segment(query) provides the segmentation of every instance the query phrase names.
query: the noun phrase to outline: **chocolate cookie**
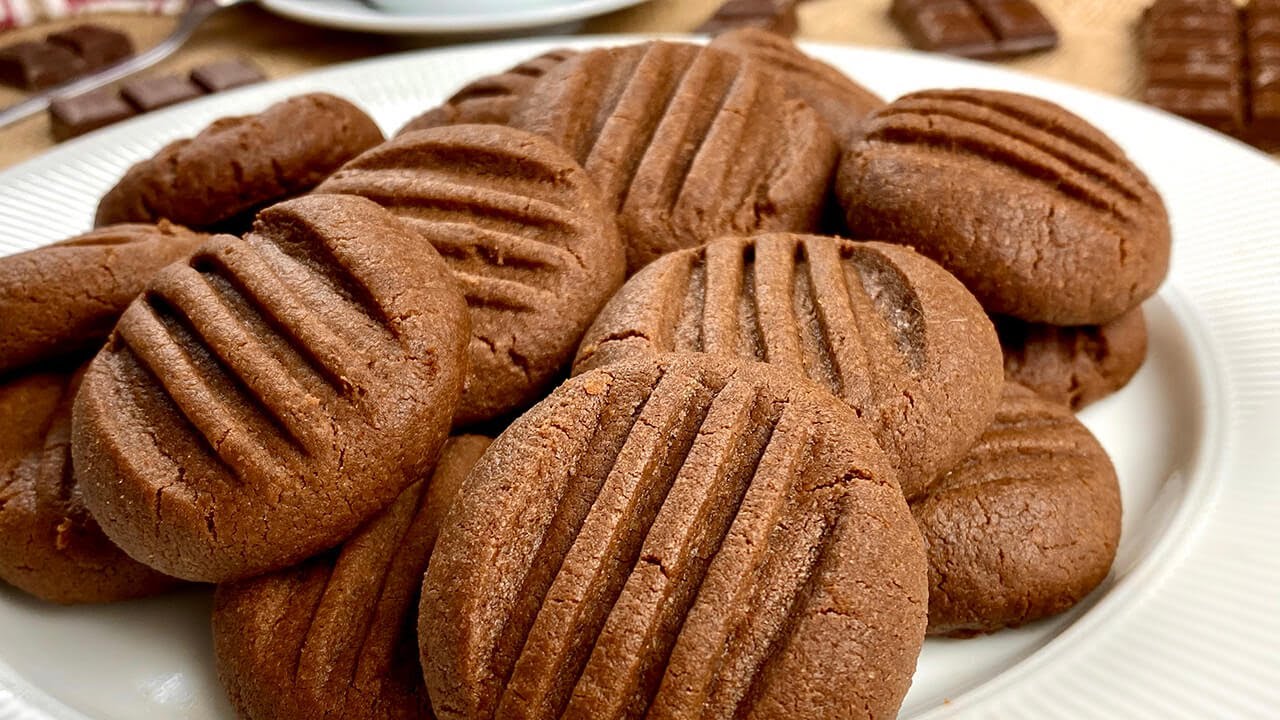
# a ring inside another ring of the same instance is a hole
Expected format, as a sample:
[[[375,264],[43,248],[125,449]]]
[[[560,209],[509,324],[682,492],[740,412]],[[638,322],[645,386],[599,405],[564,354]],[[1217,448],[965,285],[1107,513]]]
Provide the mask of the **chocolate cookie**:
[[[671,250],[698,245],[723,235],[769,230],[809,231],[817,225],[837,153],[836,142],[820,117],[802,101],[787,98],[787,89],[770,73],[729,53],[686,44],[651,43],[583,52],[548,71],[516,106],[511,125],[543,134],[569,150],[600,185],[610,206],[617,209],[631,272]]]
[[[417,610],[422,581],[441,523],[468,472],[491,442],[488,438],[473,435],[450,438],[431,477],[410,486],[386,509],[337,550],[275,574],[218,586],[213,617],[214,641],[219,677],[240,717],[250,720],[314,720],[318,718],[343,718],[347,720],[416,720],[433,717],[417,655]]]
[[[798,718],[893,717],[909,684],[923,637],[927,588],[922,546],[892,469],[862,420],[819,387],[776,367],[688,354],[609,366],[570,380],[510,426],[476,464],[442,530],[424,584],[420,626],[424,672],[436,714],[441,720],[495,718]]]
[[[867,118],[862,136],[842,157],[836,191],[846,212],[848,227],[857,236],[907,243],[939,262],[965,283],[988,311],[1029,321],[1065,325],[1103,324],[1120,317],[1154,292],[1168,271],[1171,227],[1159,194],[1117,145],[1090,124],[1050,102],[1016,94],[984,90],[931,90],[905,95]]]
[[[40,599],[63,604],[112,602],[155,594],[173,587],[178,582],[136,562],[108,540],[85,507],[72,468],[70,441],[72,403],[81,379],[72,362],[45,363],[45,369],[0,380],[0,579]]]
[[[561,47],[525,61],[501,73],[482,77],[466,85],[442,104],[410,120],[396,135],[402,135],[409,132],[457,124],[507,124],[517,101],[549,70],[577,52]]]
[[[715,38],[710,47],[733,53],[747,60],[758,61],[764,68],[777,74],[791,96],[803,100],[821,115],[840,141],[848,144],[857,136],[862,120],[871,112],[885,105],[885,101],[832,66],[807,55],[786,37],[766,30],[748,27],[727,32]]]
[[[0,349],[0,372],[49,359],[93,350],[107,337],[119,316],[157,270],[188,255],[207,237],[163,221],[156,225],[129,224],[104,227],[71,239],[0,259]]]
[[[584,337],[574,368],[577,372],[638,356],[670,352],[703,352],[765,362],[797,370],[845,400],[860,416],[870,420],[878,440],[899,467],[904,492],[912,498],[960,458],[991,421],[1002,384],[999,347],[992,326],[972,296],[946,270],[908,249],[882,243],[856,243],[846,239],[771,233],[750,238],[725,238],[698,248],[667,254],[634,276],[609,302]]]
[[[465,425],[523,409],[542,397],[566,367],[583,332],[625,276],[625,259],[613,213],[606,207],[589,175],[563,150],[541,136],[501,126],[461,125],[405,134],[356,158],[318,188],[320,192],[356,194],[376,201],[402,218],[439,252],[459,282],[471,311],[470,370],[456,422]]]
[[[258,115],[219,119],[193,138],[171,143],[151,158],[134,165],[102,199],[97,210],[97,226],[126,222],[150,222],[163,218],[197,228],[209,228],[236,219],[266,205],[309,191],[349,159],[384,140],[374,121],[353,104],[332,95],[314,92],[277,103]]]
[[[930,634],[965,636],[1023,624],[1064,611],[1076,604],[1106,577],[1114,559],[1121,531],[1121,499],[1115,471],[1104,449],[1068,409],[1014,383],[1007,385],[995,420],[965,459],[911,506],[928,545],[930,583],[928,629]]]
[[[428,470],[446,436],[463,383],[469,323],[464,301],[439,256],[400,221],[370,201],[346,196],[314,195],[278,204],[260,213],[253,231],[242,239],[217,235],[187,261],[164,269],[124,314],[106,346],[89,367],[75,406],[72,451],[87,505],[111,539],[136,558],[173,576],[223,582],[284,567],[339,543]]]
[[[1027,386],[1042,396],[1077,410],[1124,387],[1142,366],[1147,354],[1147,331],[1143,310],[1139,307],[1104,325],[1065,327],[1028,323],[1005,317],[993,318],[1004,353],[1005,379]]]

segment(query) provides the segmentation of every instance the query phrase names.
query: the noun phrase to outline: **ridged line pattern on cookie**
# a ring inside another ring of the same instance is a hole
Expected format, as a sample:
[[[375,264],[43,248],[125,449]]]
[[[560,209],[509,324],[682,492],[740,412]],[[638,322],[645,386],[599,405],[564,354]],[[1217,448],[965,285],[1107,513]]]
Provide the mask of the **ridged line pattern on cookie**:
[[[125,308],[143,288],[154,273],[169,263],[181,260],[208,237],[162,220],[159,224],[124,224],[103,227],[64,241],[0,259],[0,326],[6,329],[0,337],[0,371],[90,353],[102,344]]]
[[[777,385],[748,378],[630,366],[603,370],[573,380],[558,392],[572,395],[584,389],[588,399],[569,416],[554,396],[525,417],[535,432],[555,432],[555,446],[520,454],[537,468],[548,451],[556,457],[544,498],[518,520],[498,513],[498,523],[544,521],[535,544],[495,561],[505,587],[468,621],[487,644],[470,656],[465,677],[427,676],[440,717],[611,718],[741,717],[755,705],[766,706],[809,682],[815,659],[794,648],[814,641],[832,597],[828,583],[862,522],[850,518],[875,503],[871,496],[900,497],[894,485],[884,486],[873,442],[849,419],[834,421],[800,391],[788,397]],[[905,608],[914,602],[909,571],[902,577],[863,577],[859,586],[882,596],[884,607],[866,609],[864,628],[885,643],[866,652],[893,659],[879,670],[890,689],[864,687],[855,680],[833,697],[807,697],[798,709],[824,717],[854,696],[874,704],[899,700],[894,664],[912,633]],[[448,601],[434,582],[435,563],[427,576],[422,633],[436,632],[430,602]],[[474,682],[474,706],[458,707],[441,688]],[[863,466],[835,446],[851,442],[869,450]],[[892,510],[873,523],[887,535],[898,536]],[[610,382],[610,372],[645,375],[642,383]],[[826,658],[833,666],[862,660],[851,654]],[[840,646],[850,639],[833,627],[826,640]],[[487,455],[473,472],[473,479],[499,469],[486,465]],[[899,611],[903,627],[876,626]],[[424,635],[425,652],[434,652],[433,638]],[[557,427],[564,420],[589,433]]]
[[[321,191],[357,194],[391,210],[426,237],[447,262],[462,286],[463,293],[472,307],[488,306],[526,312],[551,299],[557,274],[585,262],[573,252],[572,241],[550,242],[542,237],[579,236],[600,230],[586,223],[573,206],[582,191],[537,158],[507,150],[498,145],[460,147],[452,140],[415,136],[420,142],[397,141],[395,145],[367,153],[348,165],[322,187]],[[503,176],[510,189],[486,187],[484,177]]]
[[[462,87],[443,104],[414,118],[398,131],[397,135],[446,125],[470,123],[499,124],[507,123],[517,102],[541,76],[561,62],[576,54],[574,50],[559,48],[522,62],[500,73],[482,77]]]
[[[1047,406],[1035,396],[1023,393],[1006,392],[997,410],[995,419],[981,440],[949,474],[950,481],[941,492],[954,491],[990,482],[999,483],[1010,479],[1005,471],[1011,465],[1017,470],[1019,482],[1056,482],[1063,478],[1084,475],[1090,464],[1096,461],[1096,453],[1085,452],[1074,444],[1088,433],[1071,415],[1060,412],[1056,407]]]
[[[786,37],[754,27],[745,27],[715,36],[709,47],[730,52],[760,63],[769,71],[778,74],[786,85],[791,95],[805,101],[824,118],[839,140],[846,141],[856,136],[863,117],[885,104],[883,100],[833,66],[807,55]]]
[[[1025,387],[1009,382],[993,423],[962,461],[912,506],[930,551],[930,633],[962,636],[1020,625],[1067,610],[1105,579],[1114,558],[1120,534],[1121,502],[1116,474],[1104,449],[1066,407],[1040,397]]]
[[[415,236],[394,218],[368,201],[337,196],[312,196],[276,206],[263,214],[246,239],[217,235],[185,262],[165,268],[124,314],[106,348],[91,367],[78,411],[77,464],[94,470],[87,498],[109,535],[150,562],[193,579],[227,579],[288,564],[333,544],[404,489],[422,464],[431,462],[449,422],[438,406],[456,400],[467,315],[438,258],[419,256],[412,274],[381,277],[398,253],[413,252]],[[124,457],[126,447],[147,437],[144,458]],[[137,505],[144,495],[155,507]]]
[[[559,48],[522,62],[512,67],[503,73],[482,78],[467,85],[450,98],[449,103],[459,104],[474,100],[517,95],[531,85],[530,80],[535,80],[564,60],[575,55],[576,51],[565,48]]]
[[[770,233],[749,238],[723,238],[698,248],[667,254],[633,277],[610,301],[583,338],[575,365],[576,373],[629,358],[667,352],[702,352],[774,364],[800,371],[846,401],[858,413],[876,421],[877,435],[891,455],[901,456],[903,488],[911,497],[958,458],[989,422],[1001,385],[999,350],[994,331],[975,300],[946,271],[908,250],[881,243],[858,243],[836,238]]]
[[[657,42],[579,54],[545,75],[518,105],[511,124],[547,136],[569,150],[600,185],[607,201],[618,209],[630,267],[633,271],[667,250],[699,244],[721,234],[761,229],[806,230],[815,226],[835,157],[834,138],[814,112],[800,101],[788,100],[782,84],[760,69],[728,53],[690,45]]]
[[[1018,104],[1003,101],[996,96],[958,91],[923,91],[898,100],[866,125],[864,138],[869,141],[933,147],[936,151],[968,154],[1014,170],[1101,211],[1115,214],[1120,221],[1133,221],[1156,200],[1155,191],[1109,139],[1081,123],[1077,128],[1063,125],[1061,113],[1031,98],[1022,98]]]
[[[564,151],[541,137],[505,127],[465,125],[408,133],[355,159],[320,187],[319,191],[359,195],[386,207],[412,227],[441,254],[459,284],[472,313],[471,371],[456,422],[466,424],[522,409],[540,396],[571,358],[574,347],[599,308],[624,278],[624,258],[613,215],[605,206],[590,178]]]
[[[1086,325],[1110,322],[1138,305],[1156,290],[1169,269],[1170,227],[1162,200],[1141,171],[1105,135],[1084,120],[1047,101],[1011,93],[985,90],[932,90],[905,95],[869,116],[861,136],[844,154],[835,184],[851,234],[910,245],[944,265],[972,291],[988,312],[1057,325]]]
[[[300,606],[300,617],[312,619],[297,648],[294,680],[320,682],[339,692],[342,687],[370,687],[393,677],[396,647],[404,627],[404,611],[420,588],[421,574],[425,569],[421,528],[425,483],[419,483],[394,503],[387,513],[353,542],[346,544],[309,608]],[[366,542],[385,542],[396,551],[388,556],[369,556],[361,545]]]
[[[589,332],[578,358],[578,370],[601,365],[593,356],[618,339],[645,338],[651,342],[651,352],[707,352],[805,369],[806,375],[859,408],[872,402],[872,378],[878,374],[921,370],[927,358],[920,302],[903,271],[880,258],[874,250],[830,239],[760,236],[751,239],[723,240],[667,257],[649,273],[661,275],[655,316],[657,327],[611,329],[608,315],[592,329],[612,333],[601,338]],[[879,317],[878,323],[859,323],[857,317]],[[828,301],[820,307],[818,297]]]
[[[276,717],[283,706],[292,709],[284,717],[305,718],[340,714],[344,717],[407,720],[432,717],[417,657],[417,603],[423,575],[442,521],[467,473],[491,441],[481,436],[458,436],[447,442],[432,477],[409,486],[392,504],[336,551],[282,572],[219,587],[215,602],[214,633],[220,675],[237,709],[252,720]]]
[[[322,266],[263,246],[246,248],[239,240],[221,236],[200,249],[187,264],[171,268],[156,279],[141,301],[127,311],[118,329],[114,346],[151,375],[172,404],[199,434],[210,451],[237,473],[253,477],[273,477],[283,453],[318,454],[329,450],[321,433],[330,421],[321,405],[306,400],[320,397],[341,414],[343,404],[357,405],[363,399],[348,393],[354,387],[369,387],[371,379],[357,360],[360,350],[384,355],[398,352],[394,338],[348,274],[319,272]],[[310,310],[308,301],[280,279],[279,267],[306,272],[311,298],[342,314],[341,319],[329,323]],[[290,328],[286,333],[276,329],[275,322]]]

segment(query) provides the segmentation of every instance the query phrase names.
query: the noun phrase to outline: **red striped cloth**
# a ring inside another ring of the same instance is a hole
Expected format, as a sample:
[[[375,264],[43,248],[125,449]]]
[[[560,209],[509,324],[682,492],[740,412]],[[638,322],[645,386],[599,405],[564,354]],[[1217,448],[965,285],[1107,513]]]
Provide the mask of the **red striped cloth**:
[[[131,12],[161,14],[170,14],[179,12],[186,5],[185,0],[0,0],[0,30],[23,26],[50,19],[95,12]]]

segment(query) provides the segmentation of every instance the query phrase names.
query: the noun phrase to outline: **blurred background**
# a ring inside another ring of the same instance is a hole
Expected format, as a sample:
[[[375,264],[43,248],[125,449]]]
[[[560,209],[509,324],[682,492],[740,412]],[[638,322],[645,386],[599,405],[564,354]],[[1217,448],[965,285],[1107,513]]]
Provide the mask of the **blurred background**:
[[[348,30],[354,16],[378,13],[373,6],[356,0],[263,0],[225,9],[204,22],[179,50],[148,73],[185,73],[208,62],[245,57],[272,80],[322,66],[389,53],[511,36],[640,33],[684,33],[693,31],[719,9],[721,0],[652,0],[584,20],[541,27],[481,33],[419,34],[422,28],[411,16],[382,16],[382,26],[393,25],[402,33],[378,34]],[[1149,0],[1038,0],[1038,5],[1059,30],[1060,46],[1050,51],[998,62],[1007,66],[1121,96],[1137,97],[1138,63],[1133,26]],[[127,33],[140,53],[172,32],[185,3],[175,0],[0,0],[0,25],[19,25],[0,31],[0,47],[43,38],[56,31],[87,22]],[[797,4],[797,40],[907,48],[907,42],[889,17],[889,0],[805,0]],[[0,169],[31,157],[54,144],[47,115],[42,113],[0,131]],[[500,21],[504,11],[485,8],[522,4],[497,0],[469,0],[470,13],[485,13]],[[434,7],[437,15],[460,12],[458,0],[422,0],[421,6]],[[0,108],[23,98],[27,93],[0,84]],[[570,0],[524,0],[525,15],[540,7]],[[309,16],[303,22],[278,14],[284,6],[292,6],[292,14]]]

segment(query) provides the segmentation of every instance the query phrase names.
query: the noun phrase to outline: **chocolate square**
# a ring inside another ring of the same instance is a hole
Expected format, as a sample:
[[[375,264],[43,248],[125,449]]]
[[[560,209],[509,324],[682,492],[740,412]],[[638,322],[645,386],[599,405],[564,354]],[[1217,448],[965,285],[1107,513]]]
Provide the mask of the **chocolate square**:
[[[1000,54],[1019,54],[1049,48],[1057,44],[1057,31],[1037,6],[1027,0],[973,0],[974,6],[993,30],[1000,43]]]
[[[1158,0],[1143,13],[1139,34],[1144,72],[1143,101],[1269,150],[1280,147],[1280,0],[1253,0],[1242,8],[1227,0],[1212,2],[1190,2],[1186,0]]]
[[[105,126],[129,118],[137,113],[114,89],[102,89],[74,97],[55,99],[50,105],[51,132],[56,140],[61,141],[84,134]]]
[[[96,25],[84,24],[59,32],[53,33],[48,36],[49,43],[64,47],[81,57],[90,69],[95,69],[109,65],[133,55],[134,51],[132,42],[127,35],[114,30]]]
[[[85,62],[77,55],[64,47],[45,42],[28,41],[0,48],[0,83],[27,90],[40,90],[60,84],[84,73],[87,69]]]
[[[257,66],[246,60],[237,58],[213,62],[198,67],[191,72],[191,79],[206,91],[212,93],[230,89],[263,81],[266,77]]]
[[[204,94],[202,89],[186,77],[175,75],[162,76],[137,79],[126,83],[121,90],[124,99],[141,112],[147,112],[199,97]]]
[[[710,18],[697,28],[695,32],[714,35],[742,28],[753,27],[785,36],[794,35],[798,28],[796,8],[797,0],[728,0]]]
[[[912,46],[923,50],[947,52],[959,55],[969,55],[981,53],[994,46],[995,37],[973,6],[963,0],[899,0],[892,5],[892,15]]]
[[[968,57],[997,58],[1050,49],[1058,44],[1058,35],[1053,25],[1031,0],[893,0],[890,13],[910,43],[916,48]]]

